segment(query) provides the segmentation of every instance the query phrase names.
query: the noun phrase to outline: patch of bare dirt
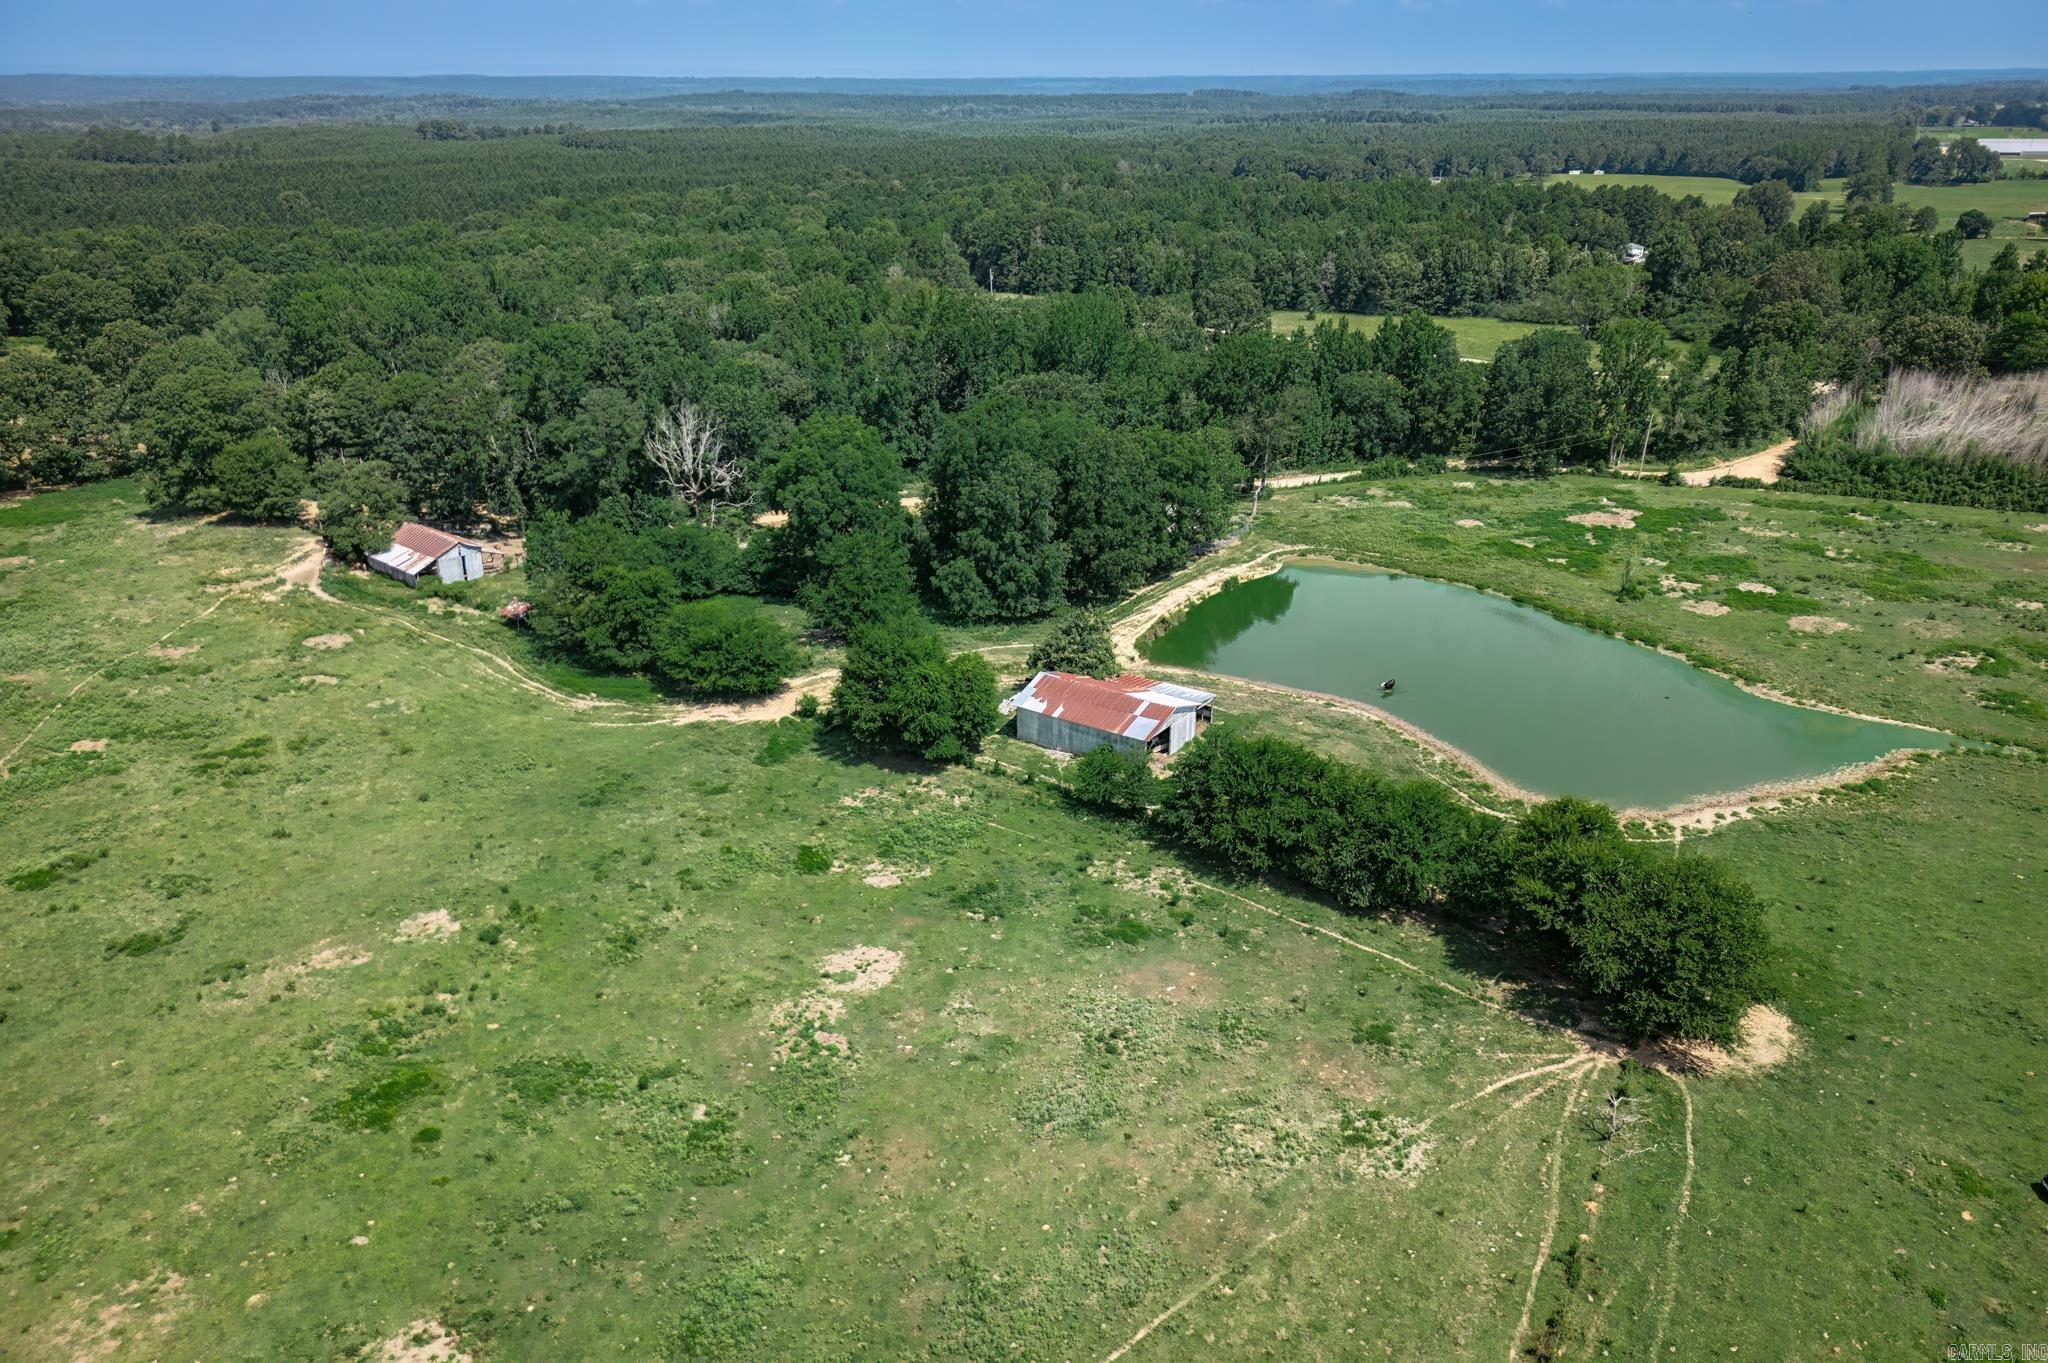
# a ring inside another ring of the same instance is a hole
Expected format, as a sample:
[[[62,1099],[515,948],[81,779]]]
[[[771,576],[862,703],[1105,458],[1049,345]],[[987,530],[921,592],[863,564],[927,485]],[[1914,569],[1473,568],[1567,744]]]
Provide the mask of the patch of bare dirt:
[[[338,650],[347,646],[354,641],[350,635],[343,633],[332,633],[310,637],[302,641],[304,647],[317,650]]]
[[[1132,993],[1176,1003],[1197,1006],[1209,1004],[1222,994],[1221,982],[1214,973],[1176,960],[1162,959],[1133,968],[1123,976],[1123,984]]]
[[[786,1061],[811,1042],[842,1057],[851,1051],[845,1035],[823,1029],[828,1024],[835,1023],[844,1015],[845,1005],[841,1000],[821,994],[813,993],[777,1005],[769,1014],[768,1025],[777,1042],[771,1053],[776,1061]]]
[[[2012,606],[2017,609],[2032,612],[2044,610],[2044,603],[2038,601],[2019,599],[2012,602]]]
[[[274,964],[256,975],[215,986],[223,992],[209,1003],[219,1006],[238,1006],[278,991],[287,981],[304,980],[329,972],[366,964],[372,959],[370,952],[351,945],[335,945],[329,939],[316,944],[302,959]]]
[[[1778,482],[1784,460],[1797,441],[1789,438],[1753,454],[1704,468],[1681,473],[1681,479],[1687,486],[1704,487],[1723,477],[1755,478],[1764,483]]]
[[[394,937],[394,941],[407,942],[431,940],[445,941],[459,933],[461,925],[446,909],[436,909],[415,915],[402,923]]]
[[[145,651],[151,656],[167,659],[176,659],[198,652],[202,646],[199,642],[183,646],[169,647],[159,644],[149,646]]]
[[[0,556],[0,570],[30,567],[34,565],[36,561],[32,556],[22,555]]]
[[[1460,518],[1455,521],[1455,525],[1460,528],[1481,528],[1485,525],[1482,520],[1471,518]]]
[[[1731,608],[1718,602],[1710,601],[1685,601],[1680,608],[1688,612],[1708,617],[1720,617],[1730,613]]]
[[[340,679],[334,676],[325,674],[307,674],[297,678],[298,683],[302,685],[318,685],[331,686],[339,684]]]
[[[1121,890],[1162,899],[1188,891],[1192,883],[1185,872],[1171,866],[1159,866],[1140,876],[1129,867],[1127,858],[1120,857],[1108,867],[1099,862],[1089,865],[1088,874],[1095,879],[1108,879]]]
[[[367,1348],[362,1355],[369,1363],[473,1363],[473,1355],[459,1348],[459,1337],[438,1321],[423,1319],[413,1321],[391,1337]]]
[[[317,539],[309,539],[296,550],[294,557],[278,569],[277,575],[288,586],[300,586],[321,597],[327,595],[320,586],[320,576],[326,560],[325,544]]]
[[[1266,491],[1283,490],[1348,479],[1356,475],[1357,470],[1332,472],[1289,474],[1264,479],[1263,486]]]
[[[78,740],[69,745],[69,751],[77,753],[97,753],[106,751],[110,740],[102,738],[89,740]]]
[[[859,994],[873,992],[891,983],[903,964],[902,953],[888,949],[862,945],[831,954],[819,962],[819,973],[824,980],[824,988],[830,992]]]
[[[1774,595],[1778,594],[1776,588],[1764,583],[1754,582],[1741,582],[1736,585],[1736,590],[1751,594]]]
[[[1984,660],[1984,655],[1972,652],[1960,652],[1938,658],[1923,665],[1925,671],[1931,674],[1944,676],[1971,674]]]
[[[1791,616],[1786,623],[1793,632],[1814,635],[1831,635],[1846,631],[1851,628],[1848,623],[1835,618],[1816,615]]]
[[[51,1323],[34,1336],[41,1354],[75,1363],[97,1363],[114,1358],[131,1345],[136,1351],[156,1347],[186,1308],[185,1279],[177,1273],[158,1270],[145,1279],[132,1280],[110,1294],[100,1294],[74,1301],[72,1314]]]
[[[877,872],[863,877],[863,883],[875,888],[892,888],[898,886],[902,883],[900,875],[889,872]]]
[[[1568,522],[1589,527],[1600,527],[1633,530],[1638,516],[1642,514],[1639,510],[1615,506],[1613,509],[1580,513],[1565,518]]]
[[[1800,1042],[1790,1018],[1766,1004],[1755,1004],[1743,1015],[1738,1042],[1732,1049],[1704,1042],[1665,1046],[1670,1063],[1710,1075],[1745,1078],[1777,1067],[1799,1051]]]

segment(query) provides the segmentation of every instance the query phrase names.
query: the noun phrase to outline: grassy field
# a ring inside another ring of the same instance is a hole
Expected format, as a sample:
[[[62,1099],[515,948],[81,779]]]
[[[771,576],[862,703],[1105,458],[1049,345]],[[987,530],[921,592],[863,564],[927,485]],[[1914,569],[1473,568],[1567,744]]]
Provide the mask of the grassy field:
[[[1726,205],[1747,186],[1736,180],[1718,177],[1617,173],[1593,174],[1555,175],[1548,178],[1548,183],[1585,188],[1648,186],[1675,198],[1693,195],[1712,205]],[[1840,182],[1832,182],[1822,191],[1795,192],[1794,198],[1800,212],[1810,203],[1823,201],[1840,202]]]
[[[1469,360],[1490,361],[1502,345],[1540,330],[1561,328],[1482,317],[1439,317],[1432,319],[1454,332],[1461,356]],[[1292,333],[1323,319],[1338,320],[1352,330],[1374,333],[1385,320],[1384,315],[1329,311],[1316,314],[1313,318],[1306,312],[1294,310],[1275,310],[1271,315],[1271,324],[1276,333]]]
[[[1940,230],[1952,227],[1961,213],[1976,207],[1994,219],[1993,236],[1962,243],[1963,259],[1969,267],[1982,269],[2008,241],[2018,246],[2022,253],[2048,247],[2048,235],[2022,221],[2026,212],[2048,207],[2048,180],[2001,180],[1983,184],[1934,187],[1900,184],[1895,187],[1895,202],[1914,206],[1933,205],[1940,213]],[[1564,183],[1588,189],[1617,185],[1646,185],[1678,198],[1694,194],[1713,204],[1726,204],[1746,187],[1737,181],[1712,177],[1609,174],[1553,177],[1552,183]],[[1831,180],[1820,190],[1794,194],[1798,212],[1814,201],[1841,206],[1843,181]]]
[[[493,621],[330,577],[331,603],[273,578],[300,538],[280,530],[151,518],[123,483],[0,506],[0,877],[0,1333],[9,1359],[432,1359],[444,1328],[476,1359],[1059,1359],[1499,1357],[1531,1349],[1638,1357],[1935,1357],[1950,1343],[2012,1344],[2048,1335],[2036,1125],[2048,1015],[2035,986],[2048,766],[2023,751],[1953,756],[1705,839],[1767,892],[1797,1051],[1768,1072],[1685,1081],[1592,1054],[1542,1020],[1572,1014],[1544,983],[1511,975],[1493,938],[1428,920],[1342,918],[1297,888],[1226,880],[1007,772],[873,763],[804,724],[675,726],[671,708],[629,696],[576,705],[540,690]],[[1655,617],[1675,645],[1717,650],[1793,691],[2021,738],[2048,735],[2048,720],[1982,708],[1992,677],[1924,671],[1938,649],[1997,644],[2016,694],[2040,696],[2039,663],[2004,642],[2037,637],[2041,540],[2011,518],[1588,482],[1505,488],[1404,482],[1410,510],[1342,505],[1343,484],[1275,496],[1262,531],[1591,609],[1619,556],[1561,524],[1534,555],[1498,545],[1600,495],[1671,514],[1643,530],[1821,597],[1842,572],[1874,603],[1827,602],[1855,630],[1787,640],[1781,613]],[[1226,692],[1245,717],[1397,772],[1426,768],[1408,745],[1312,703]],[[1490,523],[1467,552],[1440,514],[1470,505]],[[1617,1096],[1646,1119],[1619,1141],[1603,1137]],[[1793,534],[1852,549],[1852,567],[1792,548]],[[1942,596],[1894,603],[1897,584],[1933,582]],[[1921,653],[1878,666],[1908,636]]]

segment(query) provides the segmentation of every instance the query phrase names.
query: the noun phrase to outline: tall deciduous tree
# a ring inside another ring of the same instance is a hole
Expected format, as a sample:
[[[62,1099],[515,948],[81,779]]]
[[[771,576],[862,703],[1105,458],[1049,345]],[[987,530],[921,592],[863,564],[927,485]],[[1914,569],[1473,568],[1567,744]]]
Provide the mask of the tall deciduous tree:
[[[1666,332],[1660,324],[1642,319],[1618,319],[1604,325],[1598,334],[1599,362],[1596,390],[1602,424],[1606,430],[1608,462],[1616,463],[1632,449],[1640,455],[1647,452],[1669,348]]]
[[[1479,443],[1489,454],[1527,466],[1531,471],[1545,473],[1583,458],[1596,436],[1597,414],[1593,390],[1590,345],[1582,338],[1566,331],[1543,330],[1504,345],[1489,366]]]
[[[894,545],[899,556],[906,551],[911,521],[900,501],[904,476],[900,459],[875,431],[852,416],[815,417],[803,423],[765,480],[767,496],[787,513],[787,523],[773,532],[773,562],[782,587],[796,590],[825,573],[836,542],[855,535]]]
[[[934,590],[948,611],[967,619],[1024,619],[1044,615],[1062,603],[1068,550],[1058,537],[1057,504],[1060,492],[1051,462],[1037,443],[1040,428],[1019,399],[1002,397],[983,401],[948,424],[927,469],[930,492],[919,526]]]

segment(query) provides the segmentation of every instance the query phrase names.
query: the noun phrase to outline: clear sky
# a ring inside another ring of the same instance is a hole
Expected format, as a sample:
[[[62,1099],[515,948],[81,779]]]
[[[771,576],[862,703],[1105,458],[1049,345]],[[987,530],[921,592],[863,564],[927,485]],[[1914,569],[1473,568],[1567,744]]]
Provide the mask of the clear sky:
[[[1951,12],[1921,0],[345,0],[0,0],[0,69],[18,72],[241,75],[434,74],[945,76],[1513,72],[1532,73],[1896,70],[2048,66],[2048,7],[2039,0],[1973,0]]]

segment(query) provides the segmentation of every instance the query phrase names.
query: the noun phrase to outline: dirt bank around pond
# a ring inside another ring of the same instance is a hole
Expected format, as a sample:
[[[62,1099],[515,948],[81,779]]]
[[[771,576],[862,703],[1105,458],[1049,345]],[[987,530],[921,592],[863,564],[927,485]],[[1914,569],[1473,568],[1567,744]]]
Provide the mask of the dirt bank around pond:
[[[1234,581],[1255,579],[1280,571],[1288,554],[1298,555],[1304,546],[1282,546],[1245,561],[1216,566],[1186,581],[1166,584],[1163,589],[1151,586],[1138,594],[1135,609],[1109,627],[1116,658],[1121,665],[1135,668],[1146,664],[1136,648],[1139,641],[1156,626],[1219,591]],[[1147,598],[1147,593],[1156,591],[1160,594]]]
[[[1529,804],[1548,798],[1499,774],[1476,756],[1412,722],[1367,701],[1218,672],[1172,666],[1147,660],[1138,652],[1138,641],[1232,583],[1267,576],[1293,564],[1325,564],[1399,575],[1398,571],[1313,555],[1296,546],[1280,546],[1251,559],[1215,567],[1146,597],[1123,619],[1111,625],[1111,638],[1120,665],[1160,676],[1196,680],[1214,678],[1251,691],[1302,697],[1354,713],[1406,738],[1479,781],[1504,800]],[[1926,745],[1902,748],[1873,759],[1805,777],[1762,782],[1733,791],[1704,793],[1664,808],[1631,807],[1615,811],[1621,821],[1671,825],[1675,836],[1710,832],[1722,824],[1781,806],[1784,802],[1898,770],[1922,753],[1941,751],[1940,741],[1953,737],[1943,731],[1793,698],[1766,686],[1701,667],[1764,700],[1879,723],[1923,730],[1931,740]],[[1654,650],[1697,668],[1683,653],[1665,647]]]

